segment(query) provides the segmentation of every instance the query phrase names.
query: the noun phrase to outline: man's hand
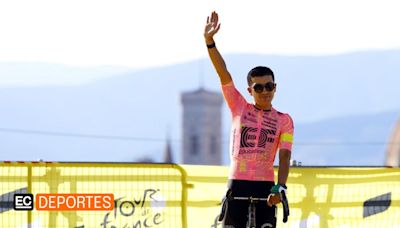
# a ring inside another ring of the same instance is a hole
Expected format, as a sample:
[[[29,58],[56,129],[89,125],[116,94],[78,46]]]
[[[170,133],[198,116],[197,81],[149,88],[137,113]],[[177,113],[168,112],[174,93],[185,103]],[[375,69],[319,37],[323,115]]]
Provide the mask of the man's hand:
[[[271,188],[271,192],[269,196],[268,197],[267,202],[268,206],[276,205],[277,204],[283,201],[282,200],[281,192],[285,192],[286,195],[287,188],[286,185],[282,184],[276,184]]]
[[[279,193],[272,193],[268,196],[267,203],[269,207],[272,207],[274,205],[275,205],[281,202],[281,197]]]
[[[218,32],[220,28],[220,24],[218,22],[218,14],[214,11],[213,11],[210,16],[207,17],[207,23],[205,27],[204,36],[207,43],[207,44],[212,43],[213,43],[213,36]]]

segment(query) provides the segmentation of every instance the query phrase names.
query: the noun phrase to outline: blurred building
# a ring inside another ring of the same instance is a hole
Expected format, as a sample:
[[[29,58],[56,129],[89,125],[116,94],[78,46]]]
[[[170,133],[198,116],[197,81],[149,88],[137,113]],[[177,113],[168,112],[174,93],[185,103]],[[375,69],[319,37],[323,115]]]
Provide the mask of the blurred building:
[[[390,138],[387,149],[386,158],[386,165],[389,166],[396,167],[400,167],[400,120],[398,120],[393,132]]]
[[[143,158],[135,159],[134,162],[141,163],[154,163],[155,161],[150,157],[141,157]]]
[[[167,137],[167,140],[164,152],[164,156],[163,161],[165,163],[172,163],[174,162],[173,159],[172,151],[170,143],[170,139],[171,138]]]
[[[222,163],[221,143],[222,113],[222,109],[223,99],[221,93],[212,92],[201,88],[195,91],[183,93],[181,97],[183,108],[183,131],[182,156],[184,164],[221,165]]]

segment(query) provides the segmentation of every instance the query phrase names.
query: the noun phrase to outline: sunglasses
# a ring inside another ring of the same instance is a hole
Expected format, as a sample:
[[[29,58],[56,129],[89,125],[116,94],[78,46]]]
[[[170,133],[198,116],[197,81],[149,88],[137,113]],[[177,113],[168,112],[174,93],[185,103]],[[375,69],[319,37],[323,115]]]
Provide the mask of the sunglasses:
[[[252,88],[253,88],[256,93],[262,93],[265,87],[266,91],[272,92],[275,88],[276,84],[272,82],[269,82],[265,84],[256,84],[258,83],[253,84]]]

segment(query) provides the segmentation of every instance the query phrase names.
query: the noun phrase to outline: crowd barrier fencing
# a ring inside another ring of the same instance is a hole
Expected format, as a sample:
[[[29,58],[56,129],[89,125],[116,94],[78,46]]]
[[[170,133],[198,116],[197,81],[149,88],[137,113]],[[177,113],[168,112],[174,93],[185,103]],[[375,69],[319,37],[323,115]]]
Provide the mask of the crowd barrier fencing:
[[[220,210],[221,200],[227,189],[228,166],[210,166],[145,163],[92,163],[42,162],[0,162],[0,227],[9,228],[36,227],[51,227],[86,228],[91,227],[120,228],[169,227],[173,228],[222,227],[217,220]],[[290,206],[290,214],[288,223],[282,223],[282,214],[281,205],[278,206],[278,227],[400,227],[400,169],[383,167],[291,167],[288,181],[288,198]],[[26,211],[14,210],[14,195],[19,193],[44,194],[91,194],[110,193],[114,195],[114,209],[110,211],[75,211],[65,210],[59,211],[31,210]]]

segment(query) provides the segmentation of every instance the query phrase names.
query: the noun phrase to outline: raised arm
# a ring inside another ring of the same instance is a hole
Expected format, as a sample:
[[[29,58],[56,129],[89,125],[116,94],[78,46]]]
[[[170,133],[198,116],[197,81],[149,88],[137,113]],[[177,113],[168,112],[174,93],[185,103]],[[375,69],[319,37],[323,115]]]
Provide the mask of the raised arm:
[[[222,85],[229,84],[232,80],[231,76],[227,69],[225,62],[223,58],[216,47],[215,44],[213,37],[219,30],[220,28],[220,23],[218,23],[218,15],[215,11],[211,13],[211,17],[207,17],[207,23],[205,27],[204,35],[206,44],[208,49],[208,53],[210,58],[219,77]]]

